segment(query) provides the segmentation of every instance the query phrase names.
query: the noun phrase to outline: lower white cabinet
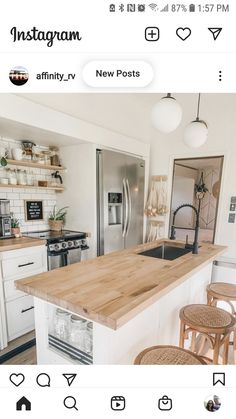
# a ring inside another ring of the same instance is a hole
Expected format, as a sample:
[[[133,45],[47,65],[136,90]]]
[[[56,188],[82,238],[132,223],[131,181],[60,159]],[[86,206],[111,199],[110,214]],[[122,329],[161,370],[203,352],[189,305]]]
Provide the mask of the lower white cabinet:
[[[46,245],[36,246],[3,252],[0,252],[0,306],[1,309],[2,307],[0,327],[0,350],[7,346],[8,342],[33,330],[35,326],[34,323],[34,317],[33,298],[15,288],[15,281],[20,279],[47,271],[47,256]]]
[[[6,314],[7,324],[8,342],[34,329],[34,310],[33,297],[29,296],[24,296],[11,301],[6,303]]]

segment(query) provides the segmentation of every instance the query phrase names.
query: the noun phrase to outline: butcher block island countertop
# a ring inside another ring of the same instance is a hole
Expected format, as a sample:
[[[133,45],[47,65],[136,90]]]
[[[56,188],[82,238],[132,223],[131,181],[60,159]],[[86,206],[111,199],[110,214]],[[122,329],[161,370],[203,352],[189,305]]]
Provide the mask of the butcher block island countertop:
[[[139,255],[140,252],[159,246],[164,243],[173,246],[184,247],[184,242],[163,240],[141,245],[86,261],[74,264],[34,276],[19,280],[15,283],[17,289],[60,307],[83,316],[91,320],[116,330],[129,321],[146,308],[190,277],[204,266],[212,262],[217,257],[228,249],[222,246],[201,243],[198,256],[189,253],[172,261],[165,260]]]
[[[2,252],[20,249],[30,247],[38,246],[42,246],[46,244],[46,241],[44,240],[26,237],[21,237],[17,238],[12,238],[4,239],[0,240],[0,252]]]

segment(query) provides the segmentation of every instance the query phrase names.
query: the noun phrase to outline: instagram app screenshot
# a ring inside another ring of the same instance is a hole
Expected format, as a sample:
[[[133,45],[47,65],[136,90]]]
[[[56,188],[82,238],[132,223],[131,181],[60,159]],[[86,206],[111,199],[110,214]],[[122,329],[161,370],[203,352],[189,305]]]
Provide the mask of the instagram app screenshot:
[[[235,27],[236,7],[232,0],[208,2],[186,0],[182,3],[165,0],[148,1],[96,0],[55,0],[35,2],[28,0],[21,3],[14,0],[2,6],[0,32],[1,71],[0,76],[0,413],[2,417],[39,419],[43,417],[73,418],[153,418],[160,417],[201,419],[211,417],[228,418],[234,416],[236,346],[236,69]]]

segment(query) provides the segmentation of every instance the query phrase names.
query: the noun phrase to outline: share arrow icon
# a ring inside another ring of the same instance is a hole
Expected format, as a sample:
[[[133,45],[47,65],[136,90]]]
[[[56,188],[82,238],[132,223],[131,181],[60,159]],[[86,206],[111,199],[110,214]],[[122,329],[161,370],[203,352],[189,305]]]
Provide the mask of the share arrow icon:
[[[222,28],[208,28],[208,30],[212,33],[214,41],[215,40],[216,40],[220,34],[222,30]]]
[[[66,379],[69,387],[70,385],[71,387],[71,385],[76,377],[78,375],[76,374],[62,374]]]

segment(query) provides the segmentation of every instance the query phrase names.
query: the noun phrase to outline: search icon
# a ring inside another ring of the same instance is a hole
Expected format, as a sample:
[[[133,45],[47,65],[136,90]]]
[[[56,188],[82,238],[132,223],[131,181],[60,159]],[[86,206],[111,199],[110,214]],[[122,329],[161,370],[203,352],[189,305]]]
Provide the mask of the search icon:
[[[73,408],[77,410],[78,412],[78,409],[76,405],[76,399],[72,396],[67,396],[64,400],[63,402],[65,407],[68,409],[73,409]]]

